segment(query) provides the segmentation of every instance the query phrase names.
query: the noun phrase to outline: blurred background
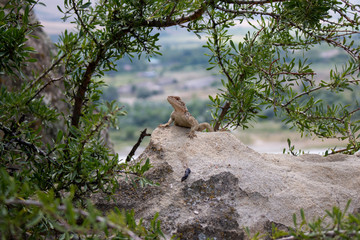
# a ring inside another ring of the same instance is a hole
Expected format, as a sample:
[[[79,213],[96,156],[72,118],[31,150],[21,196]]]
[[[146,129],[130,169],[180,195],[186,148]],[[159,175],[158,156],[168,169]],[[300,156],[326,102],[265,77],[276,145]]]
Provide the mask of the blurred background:
[[[146,127],[149,133],[160,124],[168,121],[172,109],[165,99],[169,95],[178,95],[185,101],[190,112],[200,123],[204,121],[211,122],[211,117],[208,96],[214,96],[222,89],[221,78],[218,69],[206,70],[210,66],[208,62],[207,49],[202,47],[206,41],[206,36],[199,37],[185,29],[177,27],[168,29],[160,32],[161,55],[147,59],[143,57],[139,60],[136,56],[132,59],[124,58],[117,62],[117,71],[107,73],[104,79],[108,86],[103,89],[103,99],[110,101],[115,100],[125,107],[128,115],[120,119],[119,129],[111,129],[110,134],[115,150],[122,156],[126,156],[139,137],[141,131]],[[291,139],[291,144],[295,146],[296,151],[300,149],[310,153],[323,153],[327,148],[336,145],[341,148],[342,143],[335,140],[329,140],[325,141],[308,137],[301,138],[300,134],[286,126],[279,118],[275,118],[272,108],[263,113],[268,119],[260,119],[247,129],[237,129],[232,131],[242,142],[258,152],[277,153],[282,153],[284,149],[288,149],[287,139]],[[35,12],[44,27],[45,31],[53,42],[57,42],[59,35],[66,29],[70,31],[74,30],[71,23],[62,21],[63,14],[57,9],[57,5],[62,6],[63,0],[44,1],[47,6],[37,5]],[[317,74],[316,79],[328,79],[330,68],[337,64],[344,62],[347,56],[339,50],[322,45],[306,53],[306,58],[308,58]],[[237,37],[233,39],[240,42],[244,35],[253,28],[245,24],[232,28],[230,33]],[[330,99],[330,101],[340,101],[345,103],[352,100],[352,96],[340,95],[338,99]],[[142,143],[142,147],[147,145],[149,137]],[[302,51],[294,54],[303,57]],[[142,151],[138,150],[137,155]],[[326,99],[326,95],[321,97]]]

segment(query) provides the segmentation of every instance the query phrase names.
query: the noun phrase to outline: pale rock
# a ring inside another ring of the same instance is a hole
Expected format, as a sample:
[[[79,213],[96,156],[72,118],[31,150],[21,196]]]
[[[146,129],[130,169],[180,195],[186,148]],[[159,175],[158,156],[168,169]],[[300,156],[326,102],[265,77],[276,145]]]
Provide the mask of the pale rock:
[[[348,201],[352,199],[349,212],[358,211],[360,191],[360,159],[355,156],[337,155],[326,157],[310,154],[297,157],[291,155],[263,154],[256,152],[243,144],[229,132],[197,132],[197,137],[192,139],[187,137],[189,129],[174,126],[166,129],[158,128],[153,131],[149,145],[139,158],[149,158],[153,167],[147,174],[148,178],[161,184],[158,186],[133,189],[131,185],[122,183],[114,206],[99,200],[97,206],[105,210],[115,206],[127,209],[134,208],[138,218],[150,220],[155,213],[159,211],[159,218],[162,222],[162,228],[168,239],[175,234],[182,239],[247,239],[243,228],[248,227],[253,234],[257,232],[270,233],[272,223],[279,228],[293,227],[293,220],[292,216],[295,212],[300,220],[299,212],[303,208],[308,221],[325,215],[325,210],[330,210],[334,206],[339,206],[342,210]],[[191,169],[191,173],[186,181],[180,182],[187,165]]]

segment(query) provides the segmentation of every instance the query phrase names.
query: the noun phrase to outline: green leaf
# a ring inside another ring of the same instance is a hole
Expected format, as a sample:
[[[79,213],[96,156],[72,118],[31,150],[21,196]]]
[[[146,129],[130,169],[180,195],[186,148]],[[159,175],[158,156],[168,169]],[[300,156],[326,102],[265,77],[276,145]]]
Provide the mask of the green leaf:
[[[233,41],[231,40],[230,39],[230,44],[233,49],[237,52],[238,52],[236,47]]]
[[[37,59],[31,58],[26,60],[28,62],[37,62]]]
[[[81,10],[82,9],[88,8],[91,4],[91,2],[88,2],[80,6]]]
[[[61,6],[57,5],[57,9],[62,13],[63,13],[63,10],[59,7]]]
[[[26,228],[30,228],[36,225],[37,224],[43,219],[44,215],[43,216],[42,212],[38,212],[37,214],[28,221],[27,220],[26,227]]]
[[[63,137],[63,131],[61,130],[59,130],[56,138],[56,143],[60,143]]]

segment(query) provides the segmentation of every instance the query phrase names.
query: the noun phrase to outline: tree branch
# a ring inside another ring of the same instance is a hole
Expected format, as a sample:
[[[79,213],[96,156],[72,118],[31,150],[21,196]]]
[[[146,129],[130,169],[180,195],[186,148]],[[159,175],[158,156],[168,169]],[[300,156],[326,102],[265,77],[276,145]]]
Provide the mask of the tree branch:
[[[81,80],[80,86],[79,86],[76,94],[71,120],[71,125],[77,127],[78,127],[81,114],[82,106],[84,102],[85,98],[85,94],[87,90],[89,83],[90,85],[91,78],[95,71],[105,52],[105,48],[101,47],[98,52],[96,59],[89,63],[83,76]]]
[[[131,160],[140,144],[145,137],[147,136],[151,136],[151,134],[146,133],[147,129],[146,127],[141,133],[136,144],[134,145],[132,149],[128,155],[126,159],[126,162],[129,162]]]
[[[98,41],[97,40],[93,35],[88,29],[84,22],[83,21],[78,11],[77,5],[76,4],[74,0],[72,2],[72,3],[75,15],[76,15],[79,21],[81,26],[88,35],[89,33],[89,35],[96,45],[98,45]],[[94,18],[97,16],[96,14]]]
[[[77,127],[78,127],[81,114],[82,106],[84,102],[86,92],[92,76],[96,70],[100,61],[107,50],[106,45],[100,47],[96,59],[89,63],[83,76],[81,80],[80,86],[79,86],[75,97],[75,101],[71,119],[71,125]],[[159,27],[159,28],[172,26],[177,25],[197,19],[202,16],[206,8],[204,3],[203,6],[192,14],[188,16],[184,16],[178,19],[173,20],[169,19],[163,21],[161,20],[157,20],[147,21],[145,20],[139,23],[134,21],[134,24],[139,25],[145,27]],[[119,34],[124,35],[130,32],[132,27],[130,24],[127,28],[122,30]]]
[[[49,81],[36,92],[26,103],[27,106],[37,95],[38,95],[48,86],[52,84],[54,82],[55,82],[59,81],[63,79],[63,77],[60,77],[56,79],[52,79]]]
[[[36,79],[31,83],[27,89],[28,90],[33,87],[33,86],[43,78],[59,64],[62,60],[63,59],[65,58],[67,54],[66,53],[61,56],[45,71]]]
[[[229,101],[228,100],[222,108],[222,111],[220,115],[215,124],[214,129],[215,132],[218,131],[221,124],[231,105]]]
[[[5,126],[0,122],[0,130],[4,132],[6,136],[7,135],[10,135],[13,140],[14,141],[30,150],[32,151],[30,152],[36,153],[44,157],[48,157],[46,153],[41,149],[39,148],[35,145],[20,138],[15,135],[10,129]]]
[[[311,94],[310,93],[321,89],[325,87],[319,86],[318,87],[311,89],[305,92],[300,93],[291,99],[285,104],[283,104],[283,107],[287,107],[292,102],[297,99],[305,95]]]
[[[156,27],[160,28],[169,27],[185,23],[191,21],[193,21],[201,17],[205,11],[207,5],[205,4],[203,4],[201,8],[200,8],[190,15],[181,17],[177,19],[173,20],[169,19],[162,20],[158,20],[144,21],[141,25],[149,27]]]
[[[105,124],[108,118],[107,116],[104,116],[100,122],[96,125],[95,125],[89,134],[85,137],[83,141],[81,141],[80,146],[81,146],[80,150],[78,154],[77,162],[81,162],[81,158],[86,145],[89,139],[91,139],[95,133],[99,132],[100,128]]]
[[[327,36],[323,36],[315,34],[313,33],[315,32],[308,31],[300,26],[290,21],[289,20],[289,25],[290,25],[298,29],[304,33],[310,36],[319,40],[327,42],[329,44],[335,46],[333,47],[337,47],[341,48],[347,52],[353,59],[357,61],[358,59],[356,53],[353,52],[350,48],[339,42],[334,40]],[[356,52],[355,49],[354,51]]]
[[[211,26],[214,36],[214,40],[215,52],[216,56],[215,56],[219,65],[220,65],[221,69],[227,78],[230,83],[234,86],[234,81],[228,72],[223,63],[222,57],[221,56],[219,44],[218,35],[216,28],[217,24],[213,18],[214,17],[210,16],[211,18],[212,26]]]

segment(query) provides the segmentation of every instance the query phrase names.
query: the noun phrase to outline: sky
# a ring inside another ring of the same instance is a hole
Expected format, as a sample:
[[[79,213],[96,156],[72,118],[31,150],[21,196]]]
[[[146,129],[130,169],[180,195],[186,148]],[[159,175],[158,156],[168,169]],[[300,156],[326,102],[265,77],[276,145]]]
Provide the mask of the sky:
[[[64,15],[58,10],[57,5],[62,6],[63,6],[63,0],[43,0],[42,2],[47,5],[45,6],[39,5],[39,4],[35,6],[35,12],[42,25],[43,25],[46,32],[50,35],[58,35],[66,29],[70,29],[69,30],[73,28],[71,24],[67,22],[63,22],[60,18]]]

